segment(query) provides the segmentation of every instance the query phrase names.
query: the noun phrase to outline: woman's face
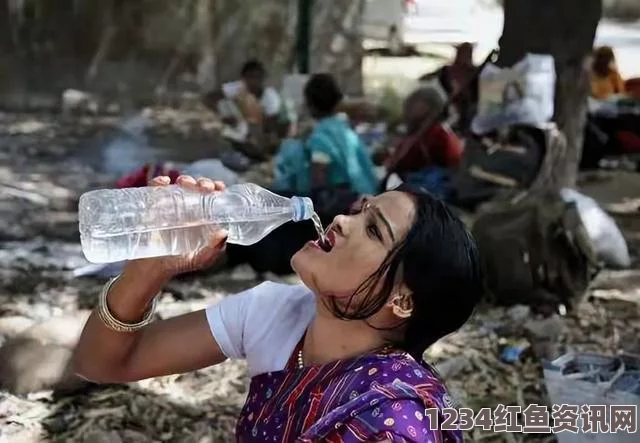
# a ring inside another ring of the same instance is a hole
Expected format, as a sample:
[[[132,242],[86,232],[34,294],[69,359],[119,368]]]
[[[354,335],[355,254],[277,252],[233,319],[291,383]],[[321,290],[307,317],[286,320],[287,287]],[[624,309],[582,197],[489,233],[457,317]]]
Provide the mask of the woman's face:
[[[406,193],[391,191],[375,197],[364,198],[355,205],[351,214],[337,216],[328,229],[328,237],[333,246],[327,253],[314,242],[309,242],[292,257],[292,266],[304,283],[319,296],[345,298],[350,297],[363,282],[377,270],[391,249],[405,237],[414,220],[415,206],[413,199]]]

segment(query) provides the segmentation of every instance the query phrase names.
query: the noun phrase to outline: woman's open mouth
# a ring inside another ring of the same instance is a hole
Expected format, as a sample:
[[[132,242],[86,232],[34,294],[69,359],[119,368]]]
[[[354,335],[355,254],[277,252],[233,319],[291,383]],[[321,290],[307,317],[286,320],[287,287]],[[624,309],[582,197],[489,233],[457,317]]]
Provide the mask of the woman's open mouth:
[[[335,244],[335,233],[331,228],[325,233],[324,239],[320,238],[314,242],[315,244],[325,252],[330,252],[333,248]]]

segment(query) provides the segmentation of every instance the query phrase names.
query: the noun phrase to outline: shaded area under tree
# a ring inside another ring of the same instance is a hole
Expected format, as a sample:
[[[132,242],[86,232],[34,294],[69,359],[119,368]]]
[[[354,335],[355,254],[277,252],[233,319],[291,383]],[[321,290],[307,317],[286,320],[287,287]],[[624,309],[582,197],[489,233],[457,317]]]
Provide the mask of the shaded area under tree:
[[[587,98],[589,94],[589,68],[588,64],[598,24],[602,14],[602,0],[506,0],[504,6],[504,23],[503,34],[500,40],[500,53],[498,64],[504,66],[513,65],[528,53],[550,54],[555,58],[557,79],[556,86],[555,115],[554,119],[566,137],[566,149],[562,152],[549,152],[552,167],[542,171],[546,176],[542,180],[554,187],[573,186],[576,182],[579,162],[582,150],[583,136],[587,113]]]

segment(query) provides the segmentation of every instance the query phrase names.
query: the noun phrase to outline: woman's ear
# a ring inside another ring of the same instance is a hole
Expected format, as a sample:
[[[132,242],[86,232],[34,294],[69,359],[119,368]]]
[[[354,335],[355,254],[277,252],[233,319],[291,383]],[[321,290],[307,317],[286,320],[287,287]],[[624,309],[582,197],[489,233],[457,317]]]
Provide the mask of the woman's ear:
[[[389,300],[388,305],[391,309],[394,315],[399,318],[404,319],[409,318],[413,311],[413,299],[410,291],[403,285]]]

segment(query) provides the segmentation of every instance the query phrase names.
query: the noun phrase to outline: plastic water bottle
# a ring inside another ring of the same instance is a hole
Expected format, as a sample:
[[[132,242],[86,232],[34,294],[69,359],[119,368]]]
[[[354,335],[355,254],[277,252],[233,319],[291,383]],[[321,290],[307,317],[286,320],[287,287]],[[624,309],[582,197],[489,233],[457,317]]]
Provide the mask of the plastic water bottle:
[[[314,218],[313,202],[307,197],[285,198],[254,184],[247,183],[230,186],[224,191],[207,194],[189,190],[176,185],[167,186],[98,190],[82,194],[79,203],[79,226],[82,248],[86,258],[93,263],[106,263],[143,258],[186,254],[205,246],[214,230],[223,229],[229,231],[227,242],[243,245],[256,243],[278,227],[289,221],[301,221]]]

